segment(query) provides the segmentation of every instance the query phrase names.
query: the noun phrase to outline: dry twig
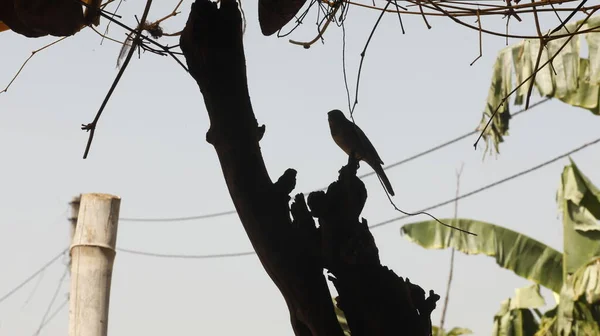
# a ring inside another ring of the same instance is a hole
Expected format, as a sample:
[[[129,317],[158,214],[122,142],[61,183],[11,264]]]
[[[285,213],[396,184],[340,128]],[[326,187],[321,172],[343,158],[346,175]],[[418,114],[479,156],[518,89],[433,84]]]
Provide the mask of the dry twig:
[[[133,45],[124,61],[122,66],[117,75],[97,113],[94,119],[91,123],[87,124],[82,124],[82,130],[86,130],[90,133],[84,154],[82,158],[86,159],[90,149],[91,143],[92,143],[98,121],[107,103],[115,89],[128,64],[131,59],[135,50],[135,45],[141,42],[141,38],[140,40],[142,30],[140,26],[136,31],[135,36],[133,41]],[[149,12],[153,0],[147,0],[144,11],[142,17],[141,22],[145,22]]]

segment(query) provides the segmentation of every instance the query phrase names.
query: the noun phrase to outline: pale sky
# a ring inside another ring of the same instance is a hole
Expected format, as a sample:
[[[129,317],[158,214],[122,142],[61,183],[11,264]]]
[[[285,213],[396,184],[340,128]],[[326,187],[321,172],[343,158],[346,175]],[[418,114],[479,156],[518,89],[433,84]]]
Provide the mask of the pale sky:
[[[78,193],[99,192],[122,196],[121,213],[123,217],[179,217],[231,210],[232,206],[214,148],[204,141],[209,119],[196,82],[171,59],[147,53],[133,59],[100,121],[88,160],[81,160],[88,134],[78,128],[92,120],[117,72],[115,68],[120,46],[107,40],[99,46],[100,37],[88,29],[35,56],[7,93],[0,94],[0,152],[2,156],[0,206],[0,298],[69,244],[68,202]],[[419,16],[402,16],[408,34],[402,36],[396,15],[385,16],[367,52],[355,118],[388,165],[476,128],[483,111],[496,54],[505,44],[504,38],[484,36],[484,56],[470,68],[469,64],[478,55],[478,34],[443,18],[430,18],[432,29],[428,30]],[[110,306],[109,335],[293,335],[285,302],[255,256],[221,259],[165,259],[118,253],[115,262]],[[251,99],[258,121],[268,126],[260,146],[273,181],[289,166],[298,170],[297,192],[323,187],[333,181],[347,157],[330,138],[326,113],[335,107],[347,113],[341,58],[341,29],[332,25],[325,35],[325,44],[317,43],[309,50],[290,44],[287,38],[265,37],[259,31],[256,3],[249,1],[243,3],[248,20],[245,43]],[[411,212],[455,196],[455,171],[465,162],[460,191],[467,192],[550,159],[598,137],[599,117],[554,100],[511,120],[511,131],[497,158],[482,159],[482,151],[472,150],[475,136],[417,160],[386,171],[396,191],[395,204]],[[561,224],[554,199],[565,160],[459,202],[459,215],[512,228],[562,251]],[[251,245],[236,215],[176,223],[119,223],[118,247],[157,253],[198,255],[250,251]],[[446,327],[469,327],[478,335],[489,335],[501,301],[513,295],[515,289],[529,284],[510,271],[499,268],[491,257],[457,255]],[[400,225],[428,219],[420,216],[372,230],[384,265],[421,286],[445,296],[450,251],[428,251],[399,237]],[[65,269],[63,258],[45,271],[34,293],[37,278],[0,305],[0,335],[25,336],[35,333]],[[0,33],[1,56],[0,86],[7,84],[29,53],[56,38],[29,39],[11,32]],[[379,12],[352,7],[347,22],[347,59],[352,93],[361,49]],[[376,178],[364,178],[370,196],[362,215],[372,224],[397,216]],[[595,185],[600,185],[600,148],[591,147],[572,156]],[[39,335],[66,335],[68,325],[68,309],[63,309]],[[143,1],[126,1],[119,12],[131,26],[143,8]],[[185,0],[181,14],[164,25],[168,33],[183,27],[192,1]],[[177,0],[156,1],[149,17],[152,21],[170,12]],[[315,36],[311,18],[291,38],[307,41]],[[514,32],[534,32],[532,17],[524,15],[522,24],[512,20]],[[483,26],[503,32],[505,22],[485,17]],[[64,300],[69,287],[67,276],[60,289],[54,308]],[[452,205],[431,211],[437,217],[453,216]],[[121,40],[125,32],[111,25],[110,35]],[[556,17],[545,16],[545,29],[556,25]],[[438,325],[442,302],[431,318]],[[360,174],[372,171],[367,165],[361,165]],[[162,43],[175,45],[179,41],[162,39]]]

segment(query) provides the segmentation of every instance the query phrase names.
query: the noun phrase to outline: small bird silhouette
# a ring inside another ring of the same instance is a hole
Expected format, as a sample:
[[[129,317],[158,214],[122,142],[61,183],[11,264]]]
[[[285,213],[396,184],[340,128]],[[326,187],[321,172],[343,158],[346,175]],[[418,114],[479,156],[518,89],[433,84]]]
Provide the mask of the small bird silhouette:
[[[372,168],[382,181],[390,195],[394,196],[394,192],[390,182],[382,167],[383,163],[376,150],[362,130],[352,122],[348,120],[340,110],[333,110],[328,113],[328,118],[331,134],[336,144],[348,155],[354,155],[357,160],[361,160],[367,163]]]

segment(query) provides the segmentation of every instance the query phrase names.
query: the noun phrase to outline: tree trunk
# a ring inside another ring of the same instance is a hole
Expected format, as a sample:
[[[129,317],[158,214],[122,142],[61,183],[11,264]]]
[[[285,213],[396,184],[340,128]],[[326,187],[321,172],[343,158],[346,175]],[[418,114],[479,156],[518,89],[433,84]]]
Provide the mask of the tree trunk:
[[[351,162],[340,170],[339,180],[331,184],[327,192],[310,193],[307,203],[303,194],[296,195],[291,206],[292,221],[290,217],[289,195],[295,186],[296,170],[288,169],[274,184],[270,179],[258,144],[265,130],[264,126],[259,127],[251,106],[247,84],[245,59],[242,40],[242,20],[235,0],[222,0],[220,7],[208,0],[197,0],[193,5],[187,24],[181,36],[180,44],[192,75],[197,82],[203,95],[211,125],[206,136],[207,141],[215,147],[229,191],[241,221],[263,266],[284,297],[288,306],[295,335],[320,336],[342,336],[343,332],[334,312],[333,302],[322,269],[328,269],[330,276],[339,293],[338,305],[345,313],[353,336],[401,335],[418,336],[430,335],[430,314],[439,296],[432,294],[427,300],[421,288],[397,276],[390,270],[380,265],[377,248],[364,220],[359,223],[358,218],[367,198],[365,186],[356,176],[357,162]],[[315,227],[314,217],[319,219],[319,228]]]

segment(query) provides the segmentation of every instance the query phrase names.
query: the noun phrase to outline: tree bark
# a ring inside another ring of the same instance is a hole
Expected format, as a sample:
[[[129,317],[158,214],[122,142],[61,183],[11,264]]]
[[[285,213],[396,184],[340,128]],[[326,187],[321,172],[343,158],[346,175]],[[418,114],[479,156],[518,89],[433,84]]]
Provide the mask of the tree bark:
[[[323,274],[323,267],[329,270],[331,279],[339,293],[339,305],[345,312],[353,336],[400,335],[420,336],[430,335],[430,315],[437,299],[434,293],[427,300],[421,288],[397,276],[390,270],[380,265],[377,248],[364,220],[357,221],[367,199],[365,186],[356,176],[357,163],[352,161],[340,171],[339,180],[331,184],[327,192],[310,193],[307,202],[302,194],[296,195],[291,206],[293,221],[290,217],[289,195],[295,186],[296,170],[288,169],[274,184],[269,176],[259,146],[265,127],[259,127],[251,105],[247,84],[245,59],[242,40],[242,20],[235,0],[222,0],[220,7],[208,0],[196,0],[179,41],[191,74],[197,82],[203,95],[211,124],[206,136],[207,141],[215,147],[229,191],[240,219],[263,266],[284,297],[290,312],[291,322],[295,335],[318,336],[342,336],[343,332],[337,320],[332,299]],[[314,217],[319,219],[319,228],[315,227]]]

